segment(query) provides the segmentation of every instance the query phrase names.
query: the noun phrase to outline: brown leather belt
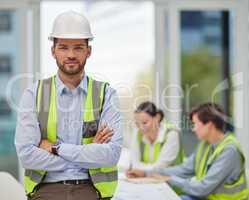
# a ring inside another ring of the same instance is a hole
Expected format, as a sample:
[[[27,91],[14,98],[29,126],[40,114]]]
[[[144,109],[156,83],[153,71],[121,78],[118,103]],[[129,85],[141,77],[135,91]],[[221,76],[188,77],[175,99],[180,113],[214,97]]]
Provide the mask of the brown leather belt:
[[[56,182],[59,183],[66,185],[76,185],[90,183],[92,182],[88,179],[84,180],[67,180]]]

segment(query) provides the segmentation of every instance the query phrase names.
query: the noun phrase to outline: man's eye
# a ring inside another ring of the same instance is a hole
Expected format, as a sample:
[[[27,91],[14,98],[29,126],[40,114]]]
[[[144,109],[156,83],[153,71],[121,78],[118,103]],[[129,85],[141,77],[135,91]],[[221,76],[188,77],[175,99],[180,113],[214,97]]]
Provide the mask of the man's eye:
[[[76,50],[82,50],[84,48],[82,47],[75,47]]]
[[[57,48],[64,50],[68,48],[64,46],[63,46],[61,46]]]

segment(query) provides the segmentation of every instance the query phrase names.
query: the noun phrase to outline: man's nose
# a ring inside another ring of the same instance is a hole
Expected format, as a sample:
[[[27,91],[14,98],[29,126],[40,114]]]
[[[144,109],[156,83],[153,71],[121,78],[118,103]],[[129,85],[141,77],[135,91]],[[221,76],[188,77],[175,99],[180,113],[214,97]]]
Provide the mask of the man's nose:
[[[75,54],[73,48],[69,48],[68,51],[67,57],[70,58],[75,58]]]

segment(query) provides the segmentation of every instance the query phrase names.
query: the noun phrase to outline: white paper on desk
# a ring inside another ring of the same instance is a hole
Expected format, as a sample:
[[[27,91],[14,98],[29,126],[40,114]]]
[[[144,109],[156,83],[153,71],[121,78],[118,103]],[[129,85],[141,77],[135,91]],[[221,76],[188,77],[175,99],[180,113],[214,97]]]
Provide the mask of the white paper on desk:
[[[123,179],[126,181],[139,184],[158,183],[164,183],[165,181],[157,179],[150,177],[142,177],[138,178],[129,178]]]
[[[121,180],[126,180],[127,178],[128,177],[124,174],[126,173],[120,173],[119,171],[118,175],[118,179]]]

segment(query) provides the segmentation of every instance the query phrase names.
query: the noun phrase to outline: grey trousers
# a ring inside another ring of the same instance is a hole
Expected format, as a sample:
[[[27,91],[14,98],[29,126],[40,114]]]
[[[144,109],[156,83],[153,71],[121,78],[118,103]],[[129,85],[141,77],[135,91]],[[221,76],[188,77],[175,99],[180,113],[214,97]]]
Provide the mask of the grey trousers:
[[[94,187],[91,183],[87,183],[76,185],[66,185],[58,183],[42,183],[36,193],[30,198],[27,200],[98,200],[98,196],[96,191]]]

